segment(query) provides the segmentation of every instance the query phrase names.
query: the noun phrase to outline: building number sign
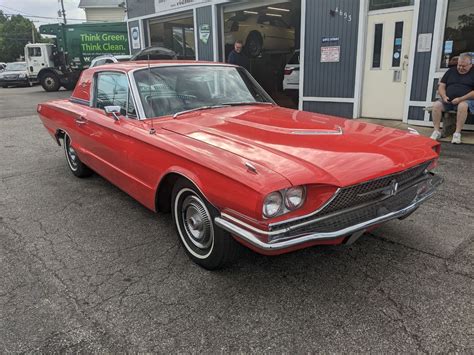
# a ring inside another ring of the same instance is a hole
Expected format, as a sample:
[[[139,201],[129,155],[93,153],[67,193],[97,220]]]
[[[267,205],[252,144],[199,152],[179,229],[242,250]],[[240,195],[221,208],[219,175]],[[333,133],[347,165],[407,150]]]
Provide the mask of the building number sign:
[[[346,21],[351,22],[352,20],[352,14],[349,13],[338,7],[336,7],[334,11],[333,9],[331,12],[331,15],[336,16],[334,15],[338,15],[344,18]]]

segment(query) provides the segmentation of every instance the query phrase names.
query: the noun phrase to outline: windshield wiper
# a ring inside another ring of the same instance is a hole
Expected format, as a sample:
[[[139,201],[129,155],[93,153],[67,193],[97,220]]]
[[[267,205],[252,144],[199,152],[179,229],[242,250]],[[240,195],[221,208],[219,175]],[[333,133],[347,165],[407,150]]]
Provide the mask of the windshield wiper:
[[[275,105],[271,102],[227,102],[222,104],[223,105],[231,106],[248,105]]]
[[[219,105],[211,105],[203,106],[192,109],[181,111],[178,112],[173,115],[173,118],[175,118],[182,114],[188,113],[196,111],[210,109],[219,108],[227,106],[230,106],[230,104],[221,104]]]

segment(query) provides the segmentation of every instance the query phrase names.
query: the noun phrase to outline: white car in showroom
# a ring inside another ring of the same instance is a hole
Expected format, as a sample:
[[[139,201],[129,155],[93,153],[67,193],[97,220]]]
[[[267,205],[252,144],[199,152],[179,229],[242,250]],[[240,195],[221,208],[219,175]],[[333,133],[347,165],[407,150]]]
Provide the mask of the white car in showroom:
[[[251,57],[257,57],[264,51],[287,51],[294,48],[295,40],[295,30],[290,26],[280,17],[269,16],[265,14],[256,14],[240,13],[229,18],[225,23],[224,32],[226,45],[233,45],[236,40],[242,40],[247,54]]]
[[[289,96],[297,103],[299,94],[300,72],[300,51],[298,48],[290,58],[286,65],[284,69],[283,84],[283,89],[285,93]]]

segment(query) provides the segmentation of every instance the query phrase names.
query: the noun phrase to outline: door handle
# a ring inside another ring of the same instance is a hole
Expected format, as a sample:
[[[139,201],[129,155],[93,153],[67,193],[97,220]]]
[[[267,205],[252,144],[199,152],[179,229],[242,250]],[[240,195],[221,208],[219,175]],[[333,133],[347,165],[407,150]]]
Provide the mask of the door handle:
[[[87,120],[82,116],[80,116],[76,118],[75,121],[76,123],[80,125],[83,124],[87,123]]]

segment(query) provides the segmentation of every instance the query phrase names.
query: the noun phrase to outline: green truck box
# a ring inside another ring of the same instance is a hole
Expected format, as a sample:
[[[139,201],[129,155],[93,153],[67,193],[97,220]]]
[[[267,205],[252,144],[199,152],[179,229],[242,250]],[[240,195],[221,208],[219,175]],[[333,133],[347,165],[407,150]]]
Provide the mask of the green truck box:
[[[88,68],[93,58],[100,55],[124,55],[129,54],[129,50],[127,26],[125,22],[107,22],[103,23],[66,24],[53,24],[43,25],[39,27],[41,35],[54,35],[54,44],[44,43],[28,44],[25,48],[25,56],[30,76],[36,77],[46,91],[57,91],[61,86],[70,89],[74,87],[82,70]]]

